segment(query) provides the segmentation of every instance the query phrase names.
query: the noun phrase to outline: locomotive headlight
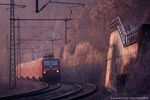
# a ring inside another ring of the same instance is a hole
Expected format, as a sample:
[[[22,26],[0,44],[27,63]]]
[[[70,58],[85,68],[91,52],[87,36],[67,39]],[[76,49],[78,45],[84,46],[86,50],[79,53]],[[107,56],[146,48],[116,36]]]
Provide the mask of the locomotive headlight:
[[[43,71],[44,74],[46,74],[46,71]]]
[[[50,70],[51,69],[54,67],[50,66]]]
[[[59,73],[59,70],[56,70],[57,73]]]

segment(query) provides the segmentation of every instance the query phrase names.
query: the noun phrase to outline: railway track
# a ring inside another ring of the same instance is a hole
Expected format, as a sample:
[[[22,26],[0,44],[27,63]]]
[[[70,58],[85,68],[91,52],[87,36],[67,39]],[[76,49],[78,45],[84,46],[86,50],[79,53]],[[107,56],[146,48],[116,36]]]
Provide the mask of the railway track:
[[[58,89],[61,85],[58,83],[54,85],[49,86],[49,84],[41,82],[40,83],[44,85],[45,85],[45,87],[41,89],[35,90],[28,92],[14,95],[12,95],[4,97],[0,97],[0,100],[8,100],[20,98],[33,96],[36,95],[37,95],[48,92],[48,91],[52,91]]]
[[[1,98],[0,99],[5,100],[13,100],[11,99],[16,100],[78,100],[83,98],[87,96],[96,91],[96,86],[91,84],[85,83],[79,83],[81,84],[73,83],[67,83],[61,82],[63,83],[57,84],[53,89],[52,87],[54,86],[49,85],[47,88],[36,91],[31,91],[33,92],[18,95],[12,96]]]
[[[73,93],[69,95],[65,95],[64,93],[64,96],[57,97],[48,99],[45,100],[77,100],[82,99],[90,95],[96,91],[96,86],[92,84],[86,83],[79,83],[77,84],[81,87],[80,90]]]
[[[66,98],[66,100],[78,100],[86,97],[90,95],[95,92],[96,92],[96,86],[92,84],[86,83],[80,83],[80,86],[82,86],[82,90],[78,93],[77,94],[70,97]]]

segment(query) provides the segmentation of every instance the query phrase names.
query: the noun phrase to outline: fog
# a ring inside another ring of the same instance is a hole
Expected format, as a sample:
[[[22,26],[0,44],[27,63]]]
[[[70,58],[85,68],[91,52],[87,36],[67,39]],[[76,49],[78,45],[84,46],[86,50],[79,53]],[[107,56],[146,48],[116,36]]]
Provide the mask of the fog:
[[[149,15],[149,7],[150,3],[149,0],[89,0],[60,0],[62,1],[71,2],[75,2],[84,3],[86,7],[72,7],[71,9],[69,5],[50,4],[44,9],[40,13],[35,13],[35,0],[15,0],[15,4],[27,5],[27,7],[23,9],[24,8],[15,8],[15,18],[40,18],[38,19],[47,18],[64,18],[62,19],[70,18],[71,11],[72,9],[72,15],[73,21],[68,21],[68,44],[65,44],[65,25],[64,21],[39,21],[35,22],[31,21],[20,21],[21,30],[20,31],[21,35],[21,39],[26,39],[38,37],[43,38],[45,37],[54,38],[57,36],[58,40],[54,42],[54,49],[55,57],[61,58],[62,78],[68,76],[68,80],[72,78],[77,79],[74,81],[91,82],[100,85],[104,85],[106,69],[106,57],[109,45],[110,31],[109,26],[109,22],[115,18],[119,16],[124,26],[128,26],[132,29],[139,26],[145,22]],[[6,49],[7,45],[7,39],[6,37],[9,32],[9,10],[7,6],[0,6],[0,23],[1,21],[0,27],[1,31],[0,32],[0,55],[1,53],[0,61],[0,71],[1,69],[0,76],[0,83],[2,83],[5,79],[8,84],[9,68],[9,63],[8,58],[9,56]],[[45,50],[48,49],[51,51],[51,41],[25,41],[21,44],[21,48],[32,48],[36,49],[35,51],[32,49],[21,49],[22,57],[22,62],[28,62],[34,59],[35,57],[40,58],[44,56],[46,52]],[[49,0],[39,0],[40,7]],[[9,3],[9,0],[0,0],[0,3]],[[94,67],[93,71],[90,70]]]

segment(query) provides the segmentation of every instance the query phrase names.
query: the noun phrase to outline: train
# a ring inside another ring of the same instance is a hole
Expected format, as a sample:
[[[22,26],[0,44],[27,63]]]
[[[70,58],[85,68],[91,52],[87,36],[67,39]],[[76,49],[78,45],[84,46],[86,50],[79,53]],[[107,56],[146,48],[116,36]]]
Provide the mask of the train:
[[[21,74],[17,76],[20,78],[34,79],[44,81],[59,81],[60,79],[60,62],[59,58],[49,57],[45,57],[35,60],[29,62],[23,63],[22,64],[17,66],[17,70],[19,70],[16,72]]]
[[[51,79],[56,80],[60,80],[60,60],[57,58],[46,58],[45,60],[45,57],[42,61],[42,73],[43,71],[42,78],[45,80]]]

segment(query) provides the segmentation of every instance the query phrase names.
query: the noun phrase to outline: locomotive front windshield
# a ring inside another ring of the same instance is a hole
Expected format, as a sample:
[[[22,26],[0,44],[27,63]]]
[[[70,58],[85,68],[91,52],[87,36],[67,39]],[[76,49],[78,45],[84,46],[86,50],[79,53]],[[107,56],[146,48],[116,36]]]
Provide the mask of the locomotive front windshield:
[[[58,60],[44,60],[43,62],[43,66],[54,66],[58,65]]]

